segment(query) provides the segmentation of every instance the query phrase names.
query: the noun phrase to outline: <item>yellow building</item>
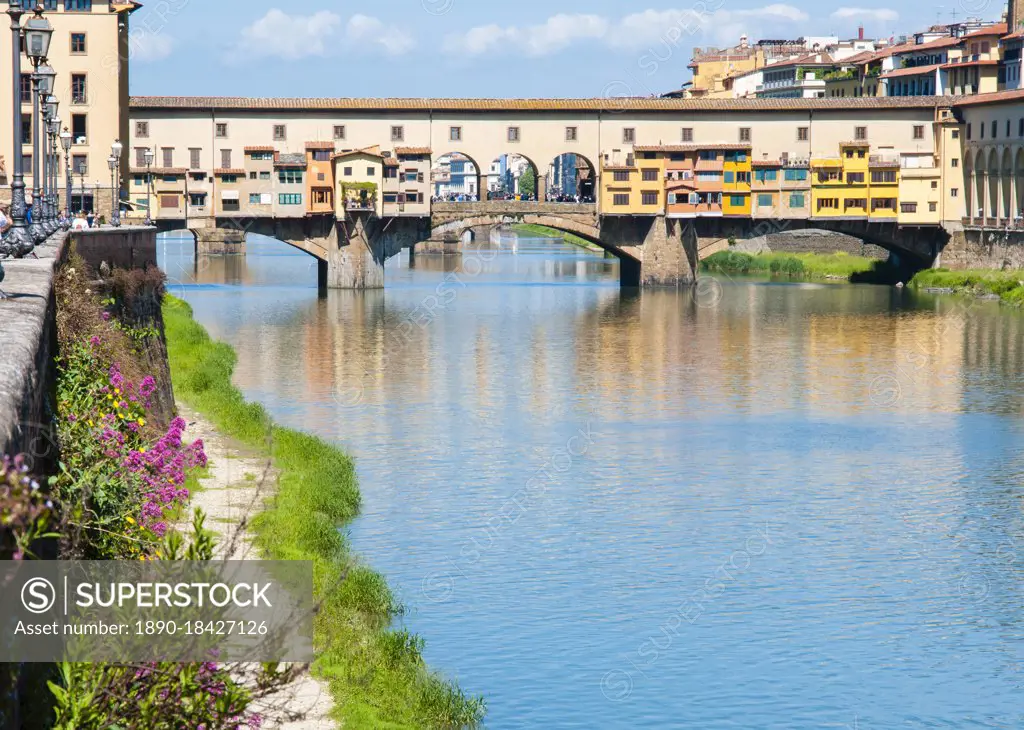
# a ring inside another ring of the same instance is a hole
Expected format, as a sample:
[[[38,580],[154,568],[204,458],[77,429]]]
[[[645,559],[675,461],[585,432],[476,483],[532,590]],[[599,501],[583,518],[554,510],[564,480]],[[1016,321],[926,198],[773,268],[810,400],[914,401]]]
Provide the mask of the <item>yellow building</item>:
[[[751,213],[751,148],[749,144],[745,145],[740,144],[723,149],[723,202],[722,209],[725,216],[740,216],[749,217]]]
[[[603,166],[602,180],[601,209],[603,213],[615,215],[656,215],[665,213],[665,176],[666,154],[654,148],[635,147],[635,152],[627,156],[626,164],[617,164],[606,160]]]
[[[839,143],[839,156],[812,158],[811,163],[812,218],[825,218],[895,220],[898,208],[900,159],[891,148],[871,155],[869,143],[866,139]]]
[[[336,213],[339,218],[344,218],[347,211],[371,211],[379,214],[382,209],[382,197],[384,158],[377,145],[369,148],[346,151],[333,155],[334,179],[337,185],[337,208]]]

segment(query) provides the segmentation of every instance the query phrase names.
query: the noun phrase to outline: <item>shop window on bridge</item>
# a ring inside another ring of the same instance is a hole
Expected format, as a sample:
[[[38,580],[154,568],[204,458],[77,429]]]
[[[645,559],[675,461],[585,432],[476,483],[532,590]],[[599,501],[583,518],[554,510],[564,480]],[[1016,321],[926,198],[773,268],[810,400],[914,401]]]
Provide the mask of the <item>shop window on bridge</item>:
[[[280,205],[302,205],[302,194],[294,193],[281,193],[278,197],[278,201]]]
[[[893,183],[897,182],[897,173],[893,170],[884,170],[882,171],[872,171],[871,176],[871,183]]]
[[[735,173],[732,171],[725,171],[723,177],[724,183],[735,183]]]
[[[658,203],[658,193],[655,191],[642,191],[641,196],[641,204],[646,206],[657,205]]]
[[[398,199],[398,193],[383,193],[383,203],[397,203]]]
[[[807,169],[786,169],[784,173],[784,179],[787,181],[807,181]]]
[[[758,194],[758,207],[773,207],[774,203],[774,196],[771,194]]]
[[[851,198],[847,198],[844,203],[844,210],[848,210],[852,208],[855,208],[863,210],[867,208],[867,199]]]
[[[160,207],[164,209],[171,208],[179,208],[179,198],[175,195],[160,195]]]
[[[285,184],[301,184],[303,181],[303,172],[300,170],[280,170],[278,173],[279,182]],[[345,168],[345,175],[351,175],[351,168]]]
[[[847,184],[864,184],[865,176],[863,172],[852,172],[847,174]]]
[[[191,206],[198,207],[206,207],[207,195],[206,193],[189,193],[189,202]]]
[[[790,195],[789,202],[790,208],[803,208],[805,205],[805,195],[798,193],[794,193]]]
[[[613,173],[613,178],[615,182],[628,182],[630,179],[630,172],[626,170],[615,170]]]
[[[872,211],[882,210],[883,211],[895,211],[896,207],[896,198],[872,198]]]
[[[613,195],[613,206],[628,206],[630,196],[626,193],[617,193]]]
[[[650,182],[651,181],[657,181],[659,177],[658,174],[658,169],[646,168],[642,170],[642,180]]]
[[[750,171],[738,171],[736,174],[737,183],[741,183],[750,184]]]
[[[683,143],[688,143],[693,141],[693,128],[686,127],[682,129],[681,138]]]
[[[917,202],[900,202],[900,213],[917,213]]]
[[[825,209],[838,209],[838,202],[839,202],[837,198],[822,198],[817,201],[817,208],[819,211]]]

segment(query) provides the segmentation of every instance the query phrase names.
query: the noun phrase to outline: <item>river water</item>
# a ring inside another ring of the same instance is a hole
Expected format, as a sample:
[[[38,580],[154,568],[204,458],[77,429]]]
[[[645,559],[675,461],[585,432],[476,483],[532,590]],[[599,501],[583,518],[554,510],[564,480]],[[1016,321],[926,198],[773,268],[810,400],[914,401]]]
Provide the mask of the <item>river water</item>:
[[[248,258],[193,261],[190,244],[164,237],[161,256],[173,292],[190,301],[200,322],[239,351],[236,383],[286,425],[313,431],[348,448],[355,457],[365,506],[349,532],[358,552],[385,574],[407,608],[405,623],[426,639],[426,660],[470,693],[486,695],[490,728],[1022,728],[1024,718],[1024,317],[998,305],[877,287],[708,279],[694,292],[619,293],[616,263],[546,239],[516,239],[508,235],[499,250],[389,261],[386,292],[317,294],[314,260],[277,242],[251,243]]]

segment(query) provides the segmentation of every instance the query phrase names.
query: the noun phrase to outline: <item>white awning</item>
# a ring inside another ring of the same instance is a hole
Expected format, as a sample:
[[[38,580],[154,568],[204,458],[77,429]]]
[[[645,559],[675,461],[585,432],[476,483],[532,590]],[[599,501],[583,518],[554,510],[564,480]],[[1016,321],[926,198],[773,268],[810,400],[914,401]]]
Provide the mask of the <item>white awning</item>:
[[[236,201],[240,199],[239,191],[222,191],[222,200],[232,200]]]

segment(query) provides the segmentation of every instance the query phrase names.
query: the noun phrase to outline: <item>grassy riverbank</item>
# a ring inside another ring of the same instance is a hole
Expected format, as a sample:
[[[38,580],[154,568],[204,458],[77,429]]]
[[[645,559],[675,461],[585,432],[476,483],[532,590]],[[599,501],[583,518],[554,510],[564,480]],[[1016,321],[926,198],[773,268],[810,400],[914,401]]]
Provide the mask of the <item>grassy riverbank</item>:
[[[827,254],[799,253],[783,253],[751,254],[727,250],[713,254],[701,262],[701,269],[711,273],[776,275],[803,278],[838,278],[847,279],[873,270],[879,262],[875,259],[841,253]]]
[[[596,253],[603,253],[603,249],[595,244],[577,235],[540,225],[534,224],[515,224],[510,227],[515,232],[551,238],[560,238],[567,243]]]
[[[172,379],[176,396],[207,418],[222,433],[271,458],[280,476],[273,498],[253,522],[259,549],[270,559],[313,561],[316,597],[322,604],[315,623],[318,658],[313,671],[329,683],[337,717],[349,728],[458,728],[479,726],[484,714],[483,698],[469,698],[454,684],[430,672],[421,657],[422,640],[406,631],[389,630],[390,621],[401,610],[382,577],[357,561],[339,530],[358,514],[360,499],[352,461],[343,451],[313,436],[276,425],[261,405],[248,402],[230,382],[236,355],[228,345],[214,341],[192,317],[189,305],[168,296],[163,307]]]
[[[1018,271],[973,270],[953,271],[942,269],[926,269],[917,273],[910,282],[910,286],[916,289],[940,289],[974,296],[997,295],[1002,301],[1019,306],[1024,304],[1024,272]]]

